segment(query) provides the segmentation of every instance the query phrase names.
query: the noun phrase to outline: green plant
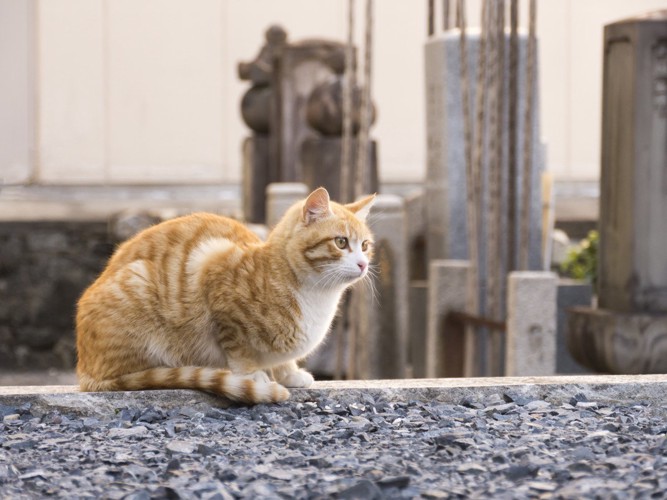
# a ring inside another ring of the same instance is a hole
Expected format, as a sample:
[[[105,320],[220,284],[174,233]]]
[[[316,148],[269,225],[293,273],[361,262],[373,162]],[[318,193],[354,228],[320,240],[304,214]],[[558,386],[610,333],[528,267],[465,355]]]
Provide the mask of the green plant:
[[[588,233],[586,238],[582,240],[578,246],[570,250],[562,264],[560,270],[563,275],[576,279],[589,280],[595,290],[597,286],[597,272],[599,239],[599,235],[597,231],[593,230]]]

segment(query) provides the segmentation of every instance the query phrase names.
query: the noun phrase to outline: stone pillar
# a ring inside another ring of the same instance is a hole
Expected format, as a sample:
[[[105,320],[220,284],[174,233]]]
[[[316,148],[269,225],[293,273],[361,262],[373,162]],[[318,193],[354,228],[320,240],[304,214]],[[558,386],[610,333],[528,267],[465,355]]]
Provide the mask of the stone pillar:
[[[425,45],[425,69],[427,124],[427,170],[425,188],[425,197],[427,228],[427,259],[468,259],[468,252],[466,236],[466,184],[464,122],[460,69],[459,34],[453,30],[430,38]],[[544,162],[543,148],[539,141],[540,136],[538,106],[534,106],[532,138],[533,170],[531,175],[532,189],[529,247],[529,269],[534,270],[542,269],[541,235],[542,231],[541,178]],[[519,79],[517,125],[517,152],[523,151],[524,116],[526,85],[523,77]],[[478,34],[471,33],[467,38],[468,58],[468,73],[471,82],[475,82],[480,38]],[[519,35],[519,74],[524,76],[527,44],[527,35]],[[482,259],[480,270],[481,290],[485,288],[485,258],[486,249],[483,245],[479,252]],[[504,75],[505,101],[509,100],[509,61],[506,55]],[[522,178],[520,170],[516,180],[517,190],[517,199],[521,200]],[[508,185],[507,173],[508,169],[507,159],[504,159],[502,185]],[[507,195],[504,191],[500,209],[507,214]],[[488,163],[482,164],[482,179],[488,179]],[[517,210],[515,228],[520,228],[520,211]],[[509,32],[506,39],[505,54],[509,54]],[[471,102],[473,118],[475,112],[474,91]],[[487,233],[486,223],[483,217],[481,231]],[[482,204],[488,203],[488,193],[484,193]],[[499,233],[507,235],[508,228],[503,226]],[[487,150],[483,157],[488,158],[492,153]],[[507,123],[508,116],[503,116],[501,122]],[[518,248],[514,248],[514,254],[518,256]],[[536,92],[535,102],[540,102]]]
[[[568,344],[575,359],[594,370],[616,373],[664,373],[667,368],[667,180],[667,86],[667,11],[659,11],[635,18],[623,20],[606,26],[604,51],[600,218],[599,224],[600,236],[598,275],[598,310],[579,308],[570,315],[568,326]]]
[[[618,22],[605,26],[600,213],[599,307],[619,312],[667,313],[667,146],[667,86],[667,10],[662,13]]]
[[[366,379],[385,378],[405,378],[408,362],[408,264],[407,247],[405,243],[406,221],[403,200],[396,195],[378,195],[369,215],[375,242],[375,254],[373,264],[377,271],[374,281],[375,297],[370,286],[358,285],[354,288],[354,295],[351,300],[353,320],[355,324],[355,338],[351,346],[350,361],[353,365],[349,371],[356,378]]]
[[[469,261],[445,260],[434,260],[430,262],[427,313],[426,364],[426,377],[432,378],[450,376],[462,376],[464,367],[464,328],[447,321],[448,315],[453,312],[461,312],[466,310],[466,291],[468,284],[470,265]]]
[[[295,203],[306,198],[309,193],[308,188],[305,184],[299,183],[273,183],[268,185],[266,192],[266,217],[267,225],[271,228],[277,224],[288,209]]]
[[[505,373],[508,376],[542,376],[556,374],[556,296],[557,278],[553,273],[543,272],[517,271],[509,274],[508,283],[508,290]]]

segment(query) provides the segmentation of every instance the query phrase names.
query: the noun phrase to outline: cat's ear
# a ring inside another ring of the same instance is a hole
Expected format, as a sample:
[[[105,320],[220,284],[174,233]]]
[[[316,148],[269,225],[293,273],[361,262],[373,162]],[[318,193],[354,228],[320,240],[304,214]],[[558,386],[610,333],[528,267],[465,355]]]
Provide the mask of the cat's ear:
[[[365,221],[374,203],[376,198],[376,193],[355,202],[344,205],[347,209],[354,213],[357,218],[362,221]]]
[[[334,214],[332,213],[330,206],[330,200],[329,195],[326,189],[321,187],[311,193],[306,200],[303,207],[303,220],[307,226],[308,225],[316,221]]]

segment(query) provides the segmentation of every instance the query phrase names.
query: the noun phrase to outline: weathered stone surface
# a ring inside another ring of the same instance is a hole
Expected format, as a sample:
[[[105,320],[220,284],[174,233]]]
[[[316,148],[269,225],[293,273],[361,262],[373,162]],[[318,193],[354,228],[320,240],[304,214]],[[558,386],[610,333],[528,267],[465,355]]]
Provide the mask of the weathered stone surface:
[[[307,185],[302,183],[281,182],[279,183],[273,183],[267,186],[266,193],[266,222],[268,227],[271,228],[275,226],[290,207],[295,203],[307,197],[309,193],[309,189]]]
[[[624,20],[605,26],[600,207],[599,306],[604,309],[627,313],[654,313],[667,314],[667,260],[665,256],[667,228],[667,151],[664,144],[667,133],[667,95],[663,86],[667,76],[667,11],[659,11],[652,14]]]
[[[79,296],[103,268],[113,249],[114,243],[109,236],[106,222],[5,222],[0,224],[0,326],[0,365],[4,369],[29,368],[71,368],[75,362],[74,341],[74,326],[75,306]]]
[[[592,387],[592,392],[574,392],[580,387],[585,391],[596,381],[582,378],[561,395],[562,386],[546,384],[540,398],[514,394],[516,386],[504,387],[499,378],[493,394],[480,387],[461,399],[440,402],[436,394],[384,393],[371,390],[330,392],[303,391],[310,398],[273,405],[239,406],[223,409],[202,401],[174,403],[168,396],[187,391],[166,392],[164,405],[135,399],[120,400],[95,416],[86,416],[65,407],[42,407],[25,395],[22,404],[3,407],[21,417],[0,424],[0,479],[4,496],[72,496],[143,499],[154,498],[449,498],[452,494],[462,498],[615,497],[620,492],[631,498],[658,497],[666,488],[664,380],[638,381],[634,376],[620,399],[609,398],[624,391],[609,392],[604,384]],[[647,385],[657,385],[662,397],[647,396]],[[605,379],[615,389],[625,382]],[[532,387],[547,381],[533,378]]]
[[[459,32],[450,31],[429,39],[424,46],[427,120],[427,181],[425,185],[429,259],[468,259],[466,232],[466,188],[464,120],[460,70]],[[543,149],[540,143],[540,123],[537,105],[533,119],[533,157],[531,213],[530,218],[529,269],[541,269],[541,205],[540,174],[544,167]],[[480,37],[478,33],[469,33],[467,42],[468,58],[468,74],[471,82],[475,82]],[[518,151],[522,151],[524,122],[524,96],[527,88],[522,77],[519,81],[519,101],[517,145]],[[525,53],[527,46],[527,36],[519,35],[519,74],[525,74]],[[509,92],[509,65],[506,57],[505,80],[505,92]],[[517,195],[521,197],[522,175],[516,178],[518,188]],[[482,177],[487,178],[488,166],[485,162],[482,168]],[[501,203],[503,212],[507,210],[506,195]],[[509,32],[506,41],[505,55],[509,53]],[[500,228],[501,234],[507,234],[507,228]],[[473,117],[475,104],[472,98],[471,103]],[[479,273],[484,284],[484,269]]]
[[[325,402],[334,400],[342,404],[368,400],[389,402],[414,400],[458,403],[464,401],[471,403],[486,402],[495,397],[525,405],[533,401],[546,399],[554,405],[582,401],[631,402],[644,401],[663,404],[667,391],[667,375],[651,375],[593,375],[533,377],[458,378],[434,379],[327,381],[316,381],[310,389],[292,389],[289,402]],[[33,411],[40,409],[46,414],[50,408],[91,416],[114,413],[115,409],[130,406],[159,407],[165,410],[187,406],[195,410],[206,405],[222,408],[229,404],[225,399],[202,392],[186,390],[91,393],[80,393],[77,386],[0,386],[0,410],[7,408],[8,414],[17,413],[16,408],[29,403]]]
[[[427,314],[426,363],[426,377],[459,376],[463,375],[463,361],[462,356],[464,344],[459,332],[448,329],[447,316],[453,312],[461,312],[466,310],[466,292],[468,284],[470,265],[468,261],[452,260],[433,260],[430,264]],[[458,358],[458,362],[456,367],[451,366],[451,361]]]
[[[556,373],[556,276],[552,273],[523,271],[510,273],[508,281],[508,304],[505,373],[510,376],[551,375]]]
[[[603,309],[582,308],[573,308],[569,314],[567,337],[567,345],[574,359],[583,365],[597,372],[617,374],[667,373],[667,315],[625,314]]]

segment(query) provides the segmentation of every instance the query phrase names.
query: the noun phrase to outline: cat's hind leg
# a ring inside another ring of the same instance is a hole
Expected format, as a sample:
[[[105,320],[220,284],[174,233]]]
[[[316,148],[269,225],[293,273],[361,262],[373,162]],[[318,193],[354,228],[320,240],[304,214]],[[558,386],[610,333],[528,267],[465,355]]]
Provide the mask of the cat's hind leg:
[[[290,388],[306,388],[311,386],[314,381],[314,377],[306,370],[298,367],[296,361],[290,361],[272,369],[274,378],[279,383]]]

